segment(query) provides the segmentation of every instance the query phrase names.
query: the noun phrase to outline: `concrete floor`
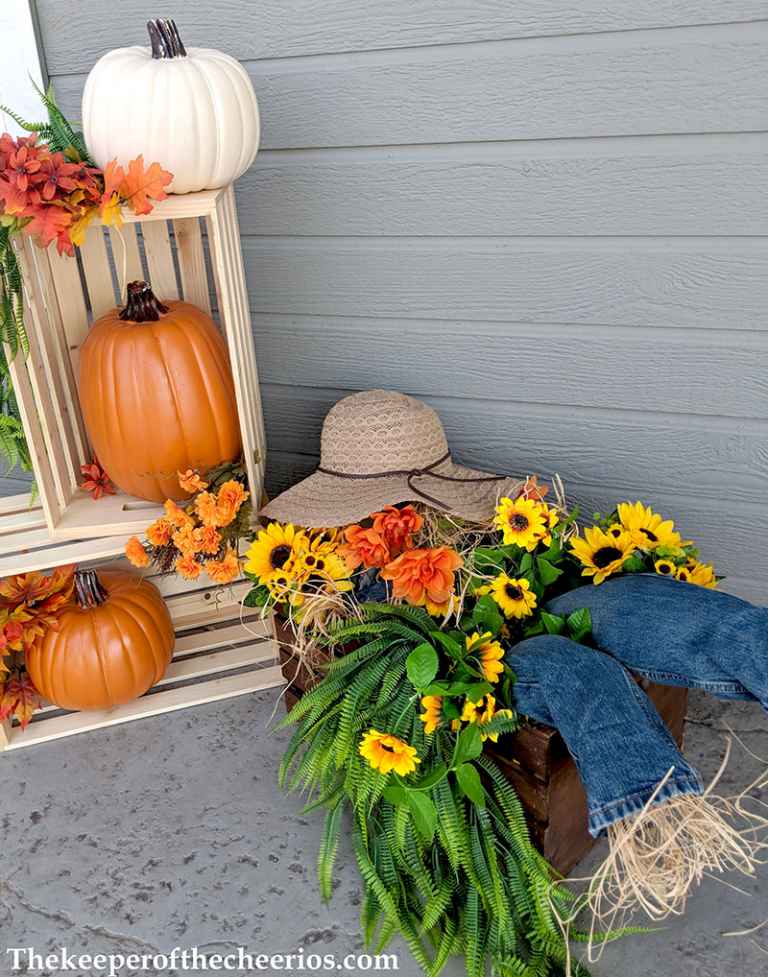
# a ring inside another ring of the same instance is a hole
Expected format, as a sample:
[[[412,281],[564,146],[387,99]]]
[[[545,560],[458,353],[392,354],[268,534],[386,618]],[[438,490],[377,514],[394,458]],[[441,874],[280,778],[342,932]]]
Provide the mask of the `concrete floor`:
[[[328,907],[320,904],[313,875],[322,818],[300,816],[300,798],[280,796],[276,787],[276,770],[286,735],[267,732],[277,693],[272,691],[146,720],[0,757],[2,843],[0,850],[0,974],[11,974],[7,946],[33,946],[40,952],[63,946],[80,952],[147,953],[195,945],[210,953],[245,946],[252,952],[280,953],[298,949],[341,955],[358,950],[359,879],[348,846],[341,847],[334,900]],[[652,935],[630,938],[608,948],[593,970],[596,977],[757,977],[768,974],[768,927],[751,938],[722,937],[724,931],[751,927],[768,917],[768,868],[759,879],[733,879],[743,893],[709,879],[690,901],[688,913]],[[706,776],[718,765],[722,741],[713,728],[729,721],[754,752],[768,756],[768,723],[758,708],[739,704],[724,705],[708,699],[694,702],[686,750]],[[724,785],[729,792],[750,781],[761,765],[737,748]],[[416,977],[418,970],[400,944],[399,973]],[[460,960],[445,970],[452,977],[464,973]],[[576,870],[581,874],[597,863],[597,853]]]

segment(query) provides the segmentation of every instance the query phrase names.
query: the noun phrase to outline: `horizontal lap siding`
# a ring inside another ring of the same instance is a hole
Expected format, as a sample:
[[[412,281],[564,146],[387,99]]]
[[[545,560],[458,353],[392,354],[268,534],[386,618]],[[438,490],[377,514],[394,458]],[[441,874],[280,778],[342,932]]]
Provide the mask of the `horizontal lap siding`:
[[[768,473],[768,106],[767,11],[763,0],[651,2],[459,0],[266,3],[220,0],[193,7],[171,0],[161,13],[177,18],[187,43],[219,47],[244,60],[259,95],[264,127],[262,153],[236,190],[254,330],[264,387],[272,492],[309,472],[316,462],[321,417],[338,396],[373,385],[398,388],[430,400],[440,411],[457,456],[476,466],[516,472],[560,473],[587,513],[625,496],[655,501],[727,571],[733,591],[768,602],[766,484]],[[158,13],[150,0],[128,0],[103,19],[98,0],[37,0],[46,59],[62,104],[76,117],[85,74],[96,56],[117,45],[144,42],[144,20]]]

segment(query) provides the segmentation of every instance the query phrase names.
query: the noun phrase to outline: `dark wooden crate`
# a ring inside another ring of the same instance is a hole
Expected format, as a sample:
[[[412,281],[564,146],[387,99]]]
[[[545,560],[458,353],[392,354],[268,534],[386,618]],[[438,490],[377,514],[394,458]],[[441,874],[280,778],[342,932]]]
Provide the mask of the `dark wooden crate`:
[[[554,728],[529,722],[514,734],[503,738],[499,747],[489,751],[518,793],[526,813],[532,840],[552,865],[565,876],[596,843],[587,831],[587,800],[577,769],[562,738]],[[688,693],[686,689],[662,686],[640,679],[639,683],[656,707],[678,744],[682,745]],[[292,656],[290,627],[281,621],[275,621],[283,674],[289,685],[285,693],[286,707],[289,711],[313,683],[311,673]],[[328,660],[328,656],[318,650],[317,665]]]

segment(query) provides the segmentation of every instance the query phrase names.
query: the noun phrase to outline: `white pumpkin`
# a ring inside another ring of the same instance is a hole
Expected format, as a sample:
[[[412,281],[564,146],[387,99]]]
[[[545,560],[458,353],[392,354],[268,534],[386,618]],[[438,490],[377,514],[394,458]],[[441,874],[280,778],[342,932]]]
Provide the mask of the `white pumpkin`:
[[[82,105],[82,118],[85,141],[93,160],[102,168],[113,158],[124,166],[141,153],[148,164],[156,161],[175,175],[168,191],[177,194],[224,186],[235,180],[252,164],[258,150],[260,131],[258,104],[249,76],[237,60],[217,50],[201,48],[185,50],[172,20],[155,20],[147,22],[152,48],[134,46],[110,51],[95,64],[86,81]]]

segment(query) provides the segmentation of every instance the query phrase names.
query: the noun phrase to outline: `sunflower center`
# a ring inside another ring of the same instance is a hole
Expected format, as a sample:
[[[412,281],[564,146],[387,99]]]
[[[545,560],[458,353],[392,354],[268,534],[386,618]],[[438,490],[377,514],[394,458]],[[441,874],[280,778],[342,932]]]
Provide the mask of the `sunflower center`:
[[[655,534],[650,530],[642,527],[641,532],[652,542],[658,542],[658,538],[656,534]]]
[[[603,569],[623,555],[621,550],[616,547],[606,546],[597,550],[594,554],[592,558],[594,565],[599,569]]]
[[[275,569],[279,569],[283,567],[290,557],[292,548],[284,544],[276,547],[270,552],[270,564]]]
[[[671,564],[663,563],[665,564],[659,564],[658,572],[665,575],[669,575],[672,571],[673,568]]]
[[[511,528],[517,531],[522,531],[528,528],[529,522],[528,517],[521,513],[513,513],[510,517],[508,523]]]
[[[390,753],[394,753],[395,751],[393,747],[389,745],[382,742],[381,741],[379,745],[382,750],[384,750]]]
[[[517,585],[507,584],[505,587],[505,594],[509,599],[517,601],[517,600],[521,600],[523,596],[521,588]]]
[[[318,571],[322,571],[325,567],[325,563],[323,559],[318,559],[316,562],[315,567]]]

